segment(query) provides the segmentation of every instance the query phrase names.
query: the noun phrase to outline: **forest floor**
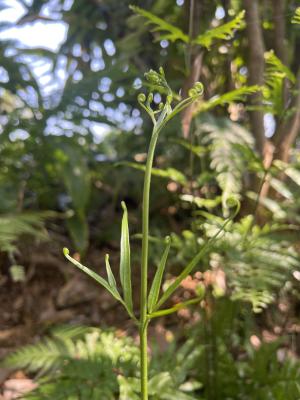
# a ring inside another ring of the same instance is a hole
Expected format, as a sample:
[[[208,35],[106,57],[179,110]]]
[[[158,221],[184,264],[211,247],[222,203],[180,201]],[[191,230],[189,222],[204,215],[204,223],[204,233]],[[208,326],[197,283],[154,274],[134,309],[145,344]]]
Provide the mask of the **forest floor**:
[[[92,280],[65,260],[62,254],[62,246],[46,243],[42,243],[37,246],[31,245],[21,249],[18,263],[25,267],[26,279],[22,282],[13,282],[9,274],[9,262],[5,258],[0,261],[7,267],[0,281],[0,361],[8,354],[24,345],[38,341],[56,325],[73,324],[89,326],[97,326],[102,328],[113,327],[137,338],[137,331],[135,326],[128,318],[121,305],[111,297],[111,295]],[[23,371],[13,371],[7,368],[0,368],[0,400],[10,400],[18,397],[18,395],[34,388],[35,382]],[[167,336],[170,328],[175,327],[174,318],[168,318],[167,325],[163,318],[152,326],[150,332],[162,349],[167,345]],[[97,272],[103,276],[106,274],[104,266],[104,256],[108,249],[96,250],[90,248],[86,263],[90,266],[95,266]],[[118,264],[118,251],[109,249],[112,267]],[[139,288],[139,272],[137,268],[134,274],[133,286]],[[138,289],[134,293],[134,304],[138,304]],[[180,324],[184,324],[186,319],[184,315]],[[73,254],[73,258],[79,255]],[[114,271],[117,277],[118,272]]]
[[[0,262],[4,267],[0,282],[0,361],[8,354],[24,345],[38,341],[56,325],[73,324],[89,326],[97,326],[102,328],[113,327],[138,339],[136,327],[128,318],[122,307],[107,292],[88,277],[65,260],[62,253],[61,241],[54,240],[46,243],[26,245],[21,249],[19,258],[17,262],[25,267],[26,279],[22,282],[13,282],[9,274],[9,260],[4,257]],[[283,335],[293,335],[296,339],[296,348],[290,350],[295,354],[300,354],[300,326],[294,324],[290,317],[296,313],[296,304],[291,314],[288,303],[279,303],[271,314],[263,315],[258,322],[265,341],[272,341]],[[168,337],[171,332],[183,332],[185,327],[193,322],[193,315],[187,310],[182,310],[173,316],[159,319],[152,324],[150,334],[155,340],[163,351],[168,344]],[[0,368],[0,400],[14,400],[18,395],[34,388],[35,384],[34,380],[23,371],[13,371],[7,368]],[[105,277],[104,256],[109,251],[112,268],[118,266],[118,250],[113,245],[111,249],[89,249],[86,265],[94,267],[99,274]],[[184,282],[176,302],[193,290],[193,281]],[[133,288],[139,288],[139,271],[138,266],[133,266]],[[134,302],[137,306],[136,312],[138,313],[138,294],[139,290],[134,290]],[[272,315],[276,317],[277,321],[272,321]],[[118,271],[113,272],[118,276]]]

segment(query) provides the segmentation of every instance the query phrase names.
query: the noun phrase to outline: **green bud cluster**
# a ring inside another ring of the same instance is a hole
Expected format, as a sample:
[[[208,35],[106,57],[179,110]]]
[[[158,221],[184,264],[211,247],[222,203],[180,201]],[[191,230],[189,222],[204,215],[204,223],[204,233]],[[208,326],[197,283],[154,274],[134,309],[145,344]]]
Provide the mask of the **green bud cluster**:
[[[137,98],[139,103],[144,103],[146,101],[146,97],[144,93],[140,93],[138,96],[138,98]]]
[[[189,91],[189,96],[178,103],[174,106],[172,104],[174,99],[173,97],[173,93],[166,80],[164,71],[162,67],[160,67],[158,72],[151,69],[149,72],[145,73],[145,79],[149,82],[150,90],[156,89],[161,92],[166,96],[165,101],[160,103],[155,109],[152,106],[154,96],[152,91],[147,95],[141,92],[138,96],[138,100],[141,106],[150,116],[154,125],[161,128],[166,122],[199,98],[204,92],[204,88],[202,82],[196,82],[193,87]],[[158,88],[164,89],[162,91]]]
[[[200,82],[196,82],[192,88],[190,89],[188,93],[189,97],[193,97],[198,96],[202,94],[203,94],[204,88],[203,84]]]
[[[157,72],[151,69],[149,72],[145,73],[145,77],[148,82],[153,85],[157,86],[166,87],[166,83],[164,73],[162,68],[160,68],[159,72]]]

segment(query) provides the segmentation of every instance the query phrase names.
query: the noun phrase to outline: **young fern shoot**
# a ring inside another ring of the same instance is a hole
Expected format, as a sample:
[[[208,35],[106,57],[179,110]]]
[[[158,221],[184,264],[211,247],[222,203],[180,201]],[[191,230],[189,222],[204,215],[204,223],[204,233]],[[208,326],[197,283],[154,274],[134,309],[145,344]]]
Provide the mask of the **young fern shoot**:
[[[160,298],[163,276],[171,244],[170,236],[165,239],[165,249],[153,280],[149,293],[148,292],[148,255],[149,233],[149,212],[151,176],[156,145],[160,133],[167,123],[177,114],[197,100],[203,94],[203,85],[198,81],[191,90],[188,97],[173,106],[173,93],[166,80],[164,72],[161,67],[158,72],[151,70],[145,75],[151,90],[147,97],[143,92],[138,95],[138,102],[150,117],[153,123],[153,128],[147,156],[144,179],[142,213],[142,247],[141,270],[140,303],[140,312],[139,317],[135,317],[132,296],[130,246],[127,207],[122,201],[123,215],[121,229],[120,258],[120,279],[123,295],[120,294],[109,263],[109,258],[107,254],[105,260],[107,275],[107,281],[97,274],[71,257],[68,249],[64,248],[64,254],[69,261],[90,276],[111,293],[112,296],[124,306],[128,314],[138,326],[140,339],[140,368],[141,400],[148,400],[148,356],[147,352],[148,326],[151,319],[175,312],[182,308],[198,302],[203,298],[203,293],[191,300],[176,305],[168,309],[159,309],[179,286],[183,279],[187,277],[210,249],[227,224],[234,218],[240,208],[236,199],[230,199],[228,206],[235,207],[235,211],[224,223],[216,234],[204,245]],[[165,102],[160,103],[157,109],[152,108],[154,90],[158,90],[165,95]]]

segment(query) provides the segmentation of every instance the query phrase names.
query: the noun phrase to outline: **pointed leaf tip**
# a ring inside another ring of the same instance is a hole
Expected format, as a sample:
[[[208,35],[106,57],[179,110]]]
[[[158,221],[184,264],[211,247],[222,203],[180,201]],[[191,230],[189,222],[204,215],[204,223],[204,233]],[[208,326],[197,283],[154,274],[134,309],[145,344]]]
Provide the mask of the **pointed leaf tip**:
[[[63,252],[64,256],[70,255],[69,254],[69,249],[65,247],[64,249],[63,247]]]
[[[154,309],[155,305],[157,304],[161,286],[163,276],[166,265],[167,259],[169,252],[171,244],[171,239],[168,235],[165,239],[165,244],[166,246],[160,262],[154,277],[149,294],[148,299],[148,310],[150,314],[151,314]]]
[[[123,210],[123,214],[121,226],[121,232],[120,255],[120,277],[121,283],[123,290],[125,303],[129,311],[132,312],[132,296],[131,273],[130,250],[129,230],[128,223],[128,215],[126,205],[123,200],[121,203]]]

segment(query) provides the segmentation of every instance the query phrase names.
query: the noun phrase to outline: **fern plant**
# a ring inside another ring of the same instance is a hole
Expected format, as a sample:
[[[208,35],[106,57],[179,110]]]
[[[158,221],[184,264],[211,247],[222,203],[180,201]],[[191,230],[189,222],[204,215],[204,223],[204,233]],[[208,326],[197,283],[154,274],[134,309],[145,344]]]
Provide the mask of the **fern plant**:
[[[131,6],[131,8],[134,12],[147,20],[147,23],[154,26],[153,32],[159,32],[158,40],[169,40],[172,42],[178,41],[200,45],[206,48],[210,48],[212,44],[215,40],[228,40],[232,38],[237,30],[244,28],[244,18],[245,12],[241,11],[234,19],[226,23],[211,29],[199,35],[194,39],[192,39],[179,28],[169,23],[150,12],[136,6]]]
[[[225,271],[228,286],[233,300],[239,300],[250,302],[255,312],[259,312],[274,300],[280,289],[284,286],[285,282],[293,279],[292,274],[297,268],[299,264],[299,258],[296,252],[288,241],[283,241],[279,234],[289,229],[289,225],[267,224],[261,228],[253,223],[253,217],[249,215],[243,218],[239,221],[227,226],[223,235],[216,245],[215,250],[211,255],[211,262],[214,268],[220,268]],[[208,236],[212,236],[219,225],[214,216],[209,217],[205,212],[205,216],[211,220],[210,224],[204,224],[204,228]]]
[[[89,399],[95,399],[104,398],[110,400],[114,400],[122,389],[122,383],[117,380],[124,374],[134,376],[139,360],[138,349],[129,337],[118,337],[114,331],[102,331],[98,329],[82,327],[59,327],[52,331],[51,336],[35,344],[24,347],[7,358],[5,364],[8,366],[25,368],[31,372],[38,372],[38,387],[25,398],[32,399],[62,399],[71,400],[80,398]]]
[[[15,258],[15,254],[18,250],[17,244],[22,238],[24,239],[27,237],[43,240],[47,240],[47,232],[45,228],[45,220],[56,214],[52,212],[22,212],[24,213],[8,214],[0,214],[0,252],[7,253],[11,264],[9,271],[13,282],[24,281],[25,277],[25,271],[23,265],[18,265]]]
[[[29,236],[41,238],[45,238],[46,236],[44,228],[44,223],[46,218],[53,214],[48,212],[35,213],[31,213],[9,214],[0,215],[0,251],[12,253],[17,250],[16,242],[23,236]]]
[[[217,182],[222,191],[222,204],[224,216],[228,215],[228,211],[227,199],[235,195],[238,199],[242,190],[243,179],[245,172],[249,166],[244,154],[248,151],[254,152],[254,143],[253,138],[249,132],[239,125],[232,122],[228,119],[214,119],[210,116],[203,118],[196,120],[196,127],[195,134],[199,139],[201,144],[209,147],[210,167],[215,174]]]
[[[299,24],[300,24],[300,7],[298,7],[295,12],[295,14],[292,19],[292,23]]]
[[[286,79],[293,85],[295,85],[296,79],[294,75],[290,69],[281,62],[279,58],[275,55],[273,51],[269,51],[264,54],[266,64],[265,79],[265,86],[263,90],[265,105],[265,110],[271,112],[275,115],[279,117],[284,117],[285,112],[284,95],[284,83]]]
[[[137,369],[139,362],[139,349],[129,337],[119,335],[111,330],[104,331],[99,329],[77,326],[63,326],[53,329],[50,336],[35,344],[26,346],[6,358],[5,366],[16,368],[24,368],[29,372],[38,373],[37,388],[25,397],[30,400],[57,399],[71,400],[80,398],[95,400],[102,398],[110,400],[140,400],[140,390]],[[195,400],[193,393],[198,386],[194,382],[191,390],[189,377],[191,368],[197,363],[199,350],[193,347],[193,343],[189,341],[179,349],[173,362],[174,369],[167,373],[167,363],[161,362],[161,354],[155,352],[151,365],[151,377],[149,381],[149,396],[154,400],[169,400],[175,398],[183,400]],[[160,368],[156,368],[159,363]]]

